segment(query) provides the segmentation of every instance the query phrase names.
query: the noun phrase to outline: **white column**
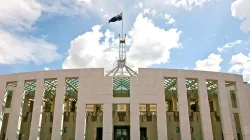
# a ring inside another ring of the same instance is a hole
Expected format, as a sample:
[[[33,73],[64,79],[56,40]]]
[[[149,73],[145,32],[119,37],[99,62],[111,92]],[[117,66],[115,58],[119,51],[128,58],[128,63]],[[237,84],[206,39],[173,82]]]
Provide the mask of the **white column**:
[[[84,88],[83,82],[84,84],[84,78],[86,77],[79,77],[79,81],[78,92],[77,105],[76,103],[77,108],[76,113],[77,113],[76,118],[75,137],[75,140],[85,140],[85,134],[86,130],[85,132],[86,124],[86,103],[84,103],[84,93],[83,93],[85,86]]]
[[[12,97],[11,108],[11,113],[10,111],[9,117],[7,129],[6,138],[4,139],[13,140],[17,140],[20,132],[20,128],[22,115],[22,106],[24,87],[24,80],[18,80],[17,86],[13,93]]]
[[[6,83],[7,82],[3,81],[3,79],[0,79],[0,107],[1,105],[0,110],[0,114],[1,112],[0,117],[0,133],[2,129],[2,127],[3,121],[2,123],[4,115],[5,103],[3,106],[3,101],[7,101],[5,100],[8,98],[4,99],[5,98],[6,90]],[[1,137],[3,134],[0,135]]]
[[[82,99],[80,98],[78,98],[77,104],[77,108],[76,123],[75,136],[75,140],[85,140],[86,126],[86,105],[83,101],[82,103]]]
[[[64,105],[65,89],[66,84],[65,79],[65,77],[61,77],[57,79],[57,84],[55,100],[54,112],[53,119],[52,136],[52,140],[61,140],[62,136],[63,117],[64,113]]]
[[[165,105],[166,105],[165,103],[165,99],[164,99],[159,103],[157,105],[157,128],[158,136],[158,140],[166,140],[168,139],[167,128],[166,114]]]
[[[234,138],[232,126],[231,116],[230,114],[229,103],[228,101],[229,99],[225,85],[225,81],[223,80],[218,80],[218,99],[220,111],[221,122],[222,126],[223,134],[225,140],[234,140]]]
[[[103,115],[103,140],[112,140],[113,136],[113,123],[112,110],[112,106],[114,106],[110,103],[106,103],[104,104]]]
[[[247,101],[247,96],[249,93],[249,92],[246,87],[245,89],[243,85],[243,81],[244,80],[240,79],[236,81],[236,94],[237,104],[240,111],[239,110],[239,115],[240,123],[243,139],[244,140],[250,140],[250,109],[250,104],[248,100]]]
[[[208,99],[208,95],[207,91],[206,80],[202,78],[199,78],[198,81],[199,98],[200,113],[201,117],[202,131],[203,136],[203,140],[213,140],[213,135],[211,119],[210,115],[210,111]]]
[[[229,105],[229,109],[231,117],[233,132],[234,136],[234,140],[238,140],[237,135],[237,131],[235,123],[234,115],[232,109],[232,101],[230,95],[231,97],[230,91],[228,88],[226,91],[228,95],[228,99],[229,97],[228,101]]]
[[[187,94],[186,89],[186,82],[184,77],[178,77],[177,79],[177,83],[178,99],[179,116],[180,124],[180,126],[181,140],[191,140],[190,127],[189,117],[188,108]]]
[[[36,82],[36,89],[35,93],[33,109],[31,122],[30,131],[29,135],[30,133],[29,139],[32,140],[39,140],[40,138],[41,125],[42,117],[42,106],[44,94],[44,78],[38,78]]]
[[[133,140],[139,140],[140,138],[140,126],[139,111],[139,104],[137,103],[131,103],[130,106],[130,139]]]

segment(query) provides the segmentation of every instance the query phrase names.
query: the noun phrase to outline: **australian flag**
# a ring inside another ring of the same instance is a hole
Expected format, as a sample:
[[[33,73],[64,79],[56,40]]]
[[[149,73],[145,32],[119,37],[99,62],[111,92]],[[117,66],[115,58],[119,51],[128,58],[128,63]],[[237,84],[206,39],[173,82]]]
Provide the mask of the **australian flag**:
[[[109,20],[109,24],[111,22],[121,21],[123,17],[122,18],[122,13],[118,14],[120,15],[115,16]]]

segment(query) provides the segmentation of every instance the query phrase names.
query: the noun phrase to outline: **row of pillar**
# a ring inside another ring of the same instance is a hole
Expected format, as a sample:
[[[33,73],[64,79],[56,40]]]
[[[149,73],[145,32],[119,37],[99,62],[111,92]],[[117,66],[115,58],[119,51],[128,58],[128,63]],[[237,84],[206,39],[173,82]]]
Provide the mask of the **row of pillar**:
[[[26,81],[19,80],[15,90],[13,96],[11,111],[9,118],[6,139],[13,140],[18,139],[20,124],[19,126],[21,116],[20,111],[22,100],[22,93],[24,90],[24,86],[18,83],[23,83]],[[179,114],[181,137],[182,140],[191,140],[189,116],[188,111],[188,103],[187,99],[185,78],[180,77],[177,81],[179,108]],[[230,107],[228,103],[229,97],[225,85],[225,81],[219,79],[218,84],[218,97],[220,109],[222,127],[224,138],[226,140],[233,140],[234,138],[230,113]],[[53,123],[52,140],[61,140],[63,120],[63,108],[65,92],[65,78],[57,78],[57,84]],[[206,83],[206,79],[198,79],[201,118],[203,138],[205,140],[213,140],[213,135],[210,114]],[[38,78],[35,96],[29,139],[34,140],[39,138],[40,136],[41,116],[44,88],[44,78]],[[244,115],[240,114],[243,137],[244,140],[250,139],[248,130],[250,130],[249,119],[250,118],[249,111],[245,111],[248,105],[242,90],[240,84],[236,84],[237,94],[237,100],[239,101],[240,113],[244,112]],[[75,138],[77,140],[84,139],[84,134],[86,127],[86,103],[85,105],[83,95],[78,94],[76,127]],[[155,103],[157,106],[157,122],[158,140],[164,140],[168,139],[167,134],[165,106],[165,99],[163,99],[159,102]],[[113,136],[113,121],[112,116],[112,103],[104,103],[103,114],[103,140],[111,140]],[[130,122],[131,120],[130,128],[131,140],[136,140],[140,139],[139,103],[130,103]],[[78,92],[79,94],[83,90],[84,86],[79,86]],[[1,90],[1,95],[3,95],[2,89],[4,84],[0,82]],[[2,99],[0,102],[2,105]]]

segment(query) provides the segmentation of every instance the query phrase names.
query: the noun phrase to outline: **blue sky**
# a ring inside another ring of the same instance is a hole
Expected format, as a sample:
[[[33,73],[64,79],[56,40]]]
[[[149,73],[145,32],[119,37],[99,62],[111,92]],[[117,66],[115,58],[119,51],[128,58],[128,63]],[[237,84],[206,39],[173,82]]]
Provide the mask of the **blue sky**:
[[[47,70],[92,67],[104,67],[108,70],[112,67],[118,54],[117,49],[117,42],[118,34],[121,33],[121,22],[108,24],[108,20],[123,11],[124,21],[124,32],[128,34],[127,41],[127,55],[129,65],[135,69],[139,67],[159,67],[164,68],[191,69],[237,73],[242,74],[245,81],[250,81],[250,2],[247,0],[238,0],[234,1],[222,0],[157,0],[153,1],[147,0],[142,1],[136,0],[119,1],[111,0],[62,0],[58,2],[17,0],[16,2],[8,1],[1,2],[0,11],[0,74]]]

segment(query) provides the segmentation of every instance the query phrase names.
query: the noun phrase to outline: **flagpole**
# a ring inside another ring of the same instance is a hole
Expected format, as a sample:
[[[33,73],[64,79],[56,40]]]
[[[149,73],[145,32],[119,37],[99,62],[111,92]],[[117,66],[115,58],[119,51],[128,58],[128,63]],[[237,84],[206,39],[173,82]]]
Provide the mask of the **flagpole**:
[[[123,38],[123,17],[124,19],[123,15],[123,11],[122,14],[122,40]]]
[[[122,13],[122,40],[124,40],[123,35],[123,17],[124,19],[123,15],[123,11]],[[122,60],[123,58],[123,53],[124,49],[123,46],[124,44],[122,42]]]
[[[123,14],[123,10],[122,12],[122,40],[124,40],[123,37],[123,17],[124,19]],[[124,44],[122,42],[122,58],[123,60],[123,56],[124,46],[123,47]],[[121,72],[122,70],[122,76],[123,74],[123,66],[122,68]]]

